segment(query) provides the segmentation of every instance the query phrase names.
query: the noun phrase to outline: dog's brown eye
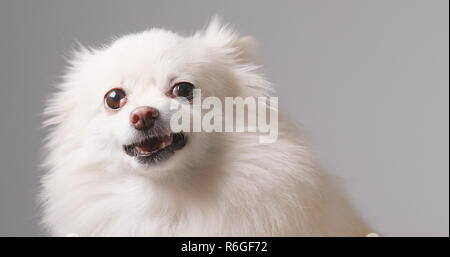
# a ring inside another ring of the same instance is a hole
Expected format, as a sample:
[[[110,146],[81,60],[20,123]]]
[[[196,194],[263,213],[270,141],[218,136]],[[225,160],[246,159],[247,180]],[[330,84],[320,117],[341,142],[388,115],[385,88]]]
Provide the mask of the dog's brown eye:
[[[188,82],[179,82],[172,87],[170,96],[173,97],[184,97],[188,99],[190,102],[193,98],[193,95],[194,85]]]
[[[110,109],[115,110],[119,109],[125,105],[127,99],[126,96],[125,92],[121,89],[117,88],[114,88],[107,92],[105,96],[105,106]]]

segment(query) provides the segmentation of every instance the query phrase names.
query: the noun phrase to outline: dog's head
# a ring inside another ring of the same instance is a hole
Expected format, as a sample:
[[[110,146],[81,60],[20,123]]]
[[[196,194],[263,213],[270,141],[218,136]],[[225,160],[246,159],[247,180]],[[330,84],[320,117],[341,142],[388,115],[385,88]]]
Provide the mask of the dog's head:
[[[207,160],[213,146],[217,144],[217,135],[206,133],[172,132],[170,125],[171,116],[175,111],[170,108],[173,100],[185,105],[191,105],[194,97],[194,89],[201,89],[202,96],[215,96],[222,98],[226,96],[254,95],[252,83],[261,86],[261,79],[256,73],[254,67],[253,41],[247,37],[239,38],[230,30],[222,26],[215,20],[207,28],[189,37],[183,37],[168,31],[155,29],[136,34],[127,35],[116,40],[110,45],[96,50],[81,49],[70,62],[71,66],[59,91],[50,100],[46,112],[50,117],[45,124],[55,126],[49,137],[48,145],[50,152],[49,161],[63,166],[76,164],[90,166],[100,166],[105,170],[119,172],[132,170],[149,174],[157,174],[178,168],[200,165],[203,160]]]

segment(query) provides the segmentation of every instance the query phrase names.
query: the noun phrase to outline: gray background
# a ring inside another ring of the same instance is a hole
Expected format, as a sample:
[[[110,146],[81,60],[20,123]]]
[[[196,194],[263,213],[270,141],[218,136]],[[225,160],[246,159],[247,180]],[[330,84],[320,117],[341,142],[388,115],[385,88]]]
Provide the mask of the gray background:
[[[39,227],[35,195],[38,188],[40,149],[45,130],[40,129],[42,104],[63,71],[64,57],[78,41],[86,45],[97,45],[110,40],[113,36],[145,29],[154,26],[172,29],[187,35],[202,27],[214,13],[219,14],[243,34],[251,34],[258,40],[268,76],[275,85],[283,110],[302,123],[309,139],[323,165],[332,173],[340,177],[355,204],[378,231],[390,236],[449,236],[449,63],[448,0],[426,1],[371,1],[359,0],[321,1],[52,1],[0,0],[0,235],[44,235]]]

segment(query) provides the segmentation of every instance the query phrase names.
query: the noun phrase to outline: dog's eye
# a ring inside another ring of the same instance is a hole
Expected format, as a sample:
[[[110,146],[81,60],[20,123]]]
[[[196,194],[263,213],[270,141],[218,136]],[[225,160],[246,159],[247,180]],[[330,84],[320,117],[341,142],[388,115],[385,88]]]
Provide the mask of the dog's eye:
[[[184,97],[188,99],[190,102],[193,98],[193,95],[194,85],[188,82],[179,82],[172,87],[170,95],[172,97]]]
[[[105,94],[105,106],[110,109],[115,110],[119,109],[125,105],[127,99],[126,96],[125,92],[121,89],[117,88],[113,88],[115,89],[112,89]]]

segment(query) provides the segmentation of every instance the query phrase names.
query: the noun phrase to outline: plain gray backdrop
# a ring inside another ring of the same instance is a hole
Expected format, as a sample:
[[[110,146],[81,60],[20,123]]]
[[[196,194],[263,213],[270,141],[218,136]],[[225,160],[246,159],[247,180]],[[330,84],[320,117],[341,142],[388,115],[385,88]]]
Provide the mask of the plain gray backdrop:
[[[322,164],[331,173],[341,178],[343,186],[356,206],[377,231],[389,236],[449,236],[449,4],[448,0],[420,1],[407,0],[375,1],[358,0],[280,1],[96,1],[0,0],[0,236],[45,235],[39,225],[39,212],[34,200],[39,187],[41,144],[46,131],[41,129],[43,105],[64,69],[64,58],[78,41],[85,45],[96,46],[110,41],[112,37],[153,27],[163,27],[187,35],[204,26],[214,14],[219,14],[225,22],[232,24],[242,35],[253,35],[258,42],[267,75],[277,90],[281,108],[293,118],[301,122],[309,140]]]

